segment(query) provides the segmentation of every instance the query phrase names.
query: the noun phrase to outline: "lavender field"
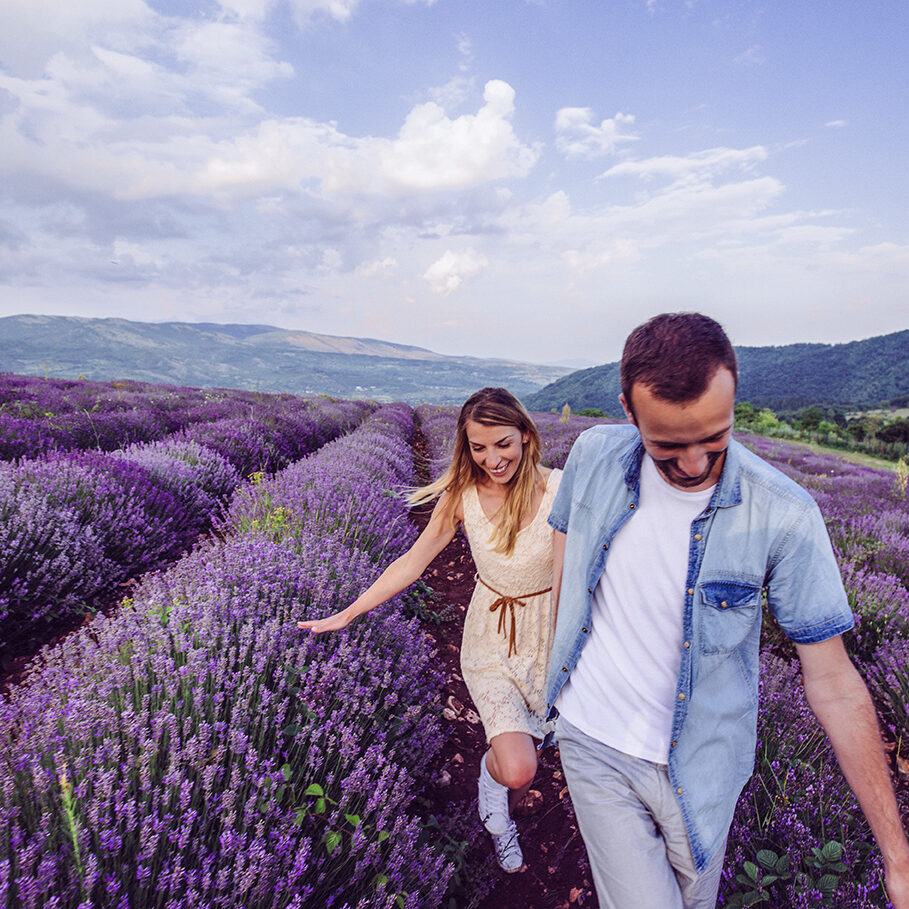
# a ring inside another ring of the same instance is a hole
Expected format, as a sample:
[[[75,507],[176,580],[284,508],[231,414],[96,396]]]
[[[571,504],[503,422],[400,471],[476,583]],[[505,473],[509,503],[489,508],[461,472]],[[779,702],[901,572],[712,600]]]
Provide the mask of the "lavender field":
[[[328,614],[352,599],[417,536],[401,496],[422,471],[414,446],[422,435],[431,476],[444,466],[454,426],[455,409],[265,396],[149,386],[124,388],[2,377],[0,438],[7,439],[1,466],[0,639],[15,641],[36,624],[52,624],[128,577],[140,579],[121,606],[39,653],[26,677],[0,697],[0,906],[18,907],[429,907],[445,905],[457,868],[444,827],[428,823],[423,795],[446,736],[439,695],[443,680],[430,638],[399,597],[339,635],[310,637],[296,631],[295,620]],[[793,652],[767,621],[756,774],[742,795],[730,838],[721,901],[723,905],[886,907],[878,856],[870,849],[870,834],[802,697]],[[909,502],[899,477],[758,436],[740,440],[812,491],[826,518],[858,621],[848,645],[873,690],[894,758],[909,756]],[[561,466],[576,435],[597,420],[537,413],[547,464]]]

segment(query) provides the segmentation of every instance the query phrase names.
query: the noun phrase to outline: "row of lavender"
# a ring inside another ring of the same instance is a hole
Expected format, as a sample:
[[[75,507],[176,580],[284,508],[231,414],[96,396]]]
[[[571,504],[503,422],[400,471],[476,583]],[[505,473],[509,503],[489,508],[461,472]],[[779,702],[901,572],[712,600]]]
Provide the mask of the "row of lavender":
[[[126,381],[109,383],[47,379],[0,373],[0,459],[34,458],[56,451],[95,449],[106,451],[170,437],[196,441],[219,452],[245,474],[253,463],[262,464],[264,469],[274,470],[299,457],[299,445],[294,446],[294,431],[305,432],[300,418],[320,400],[233,390],[191,388]]]
[[[0,462],[0,657],[24,636],[92,606],[122,583],[180,554],[211,524],[249,470],[272,471],[296,460],[357,425],[373,407],[359,402],[337,402],[327,398],[284,402],[284,414],[264,429],[264,419],[201,424],[158,442],[138,443],[114,452],[68,451],[12,462]]]
[[[164,572],[145,578],[129,607],[68,638],[6,699],[0,699],[0,904],[18,907],[369,907],[438,905],[452,869],[425,844],[409,807],[440,744],[437,697],[441,682],[427,640],[394,601],[339,635],[313,637],[296,631],[295,620],[333,612],[375,578],[384,563],[405,551],[415,533],[398,492],[414,481],[411,441],[414,415],[404,405],[390,405],[368,418],[360,428],[278,474],[237,491],[218,540],[212,540]]]
[[[741,797],[730,836],[720,905],[732,907],[760,903],[791,907],[835,906],[844,909],[887,905],[882,885],[880,858],[872,848],[870,831],[803,696],[797,664],[768,621],[763,660],[756,772]],[[892,471],[859,467],[834,456],[814,454],[806,447],[758,437],[741,437],[752,449],[808,489],[817,500],[826,519],[858,627],[846,640],[854,659],[870,683],[893,741],[909,741],[909,507],[905,486]],[[544,464],[561,467],[576,436],[595,421],[572,416],[565,424],[551,414],[533,414],[542,436]],[[452,408],[422,408],[433,476],[447,463],[457,416]]]
[[[834,906],[844,909],[888,905],[881,881],[881,863],[868,828],[837,765],[831,748],[811,715],[799,684],[797,664],[779,647],[771,628],[766,641],[762,681],[757,772],[742,794],[730,837],[724,880],[725,906],[747,905],[745,896],[757,893],[771,904],[797,907]],[[909,503],[905,483],[896,472],[855,465],[835,456],[812,452],[808,447],[760,437],[741,436],[743,442],[811,492],[824,514],[856,621],[856,629],[846,636],[848,649],[870,685],[890,739],[900,745],[909,739]]]

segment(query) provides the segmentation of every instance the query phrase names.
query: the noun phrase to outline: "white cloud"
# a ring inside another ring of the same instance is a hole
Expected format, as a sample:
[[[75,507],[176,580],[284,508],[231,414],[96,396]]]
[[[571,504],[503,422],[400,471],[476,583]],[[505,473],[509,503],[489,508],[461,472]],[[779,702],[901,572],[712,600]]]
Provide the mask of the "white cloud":
[[[623,176],[635,176],[645,179],[657,177],[667,177],[674,180],[703,179],[715,176],[723,171],[733,168],[749,171],[759,162],[766,160],[767,152],[763,146],[754,146],[746,149],[715,148],[693,153],[686,156],[658,156],[640,161],[628,161],[619,163],[603,173],[600,178]]]
[[[564,252],[562,257],[570,268],[581,271],[587,271],[607,266],[617,262],[635,260],[640,254],[637,245],[631,240],[624,238],[620,238],[607,245],[593,246],[584,250],[571,249]]]
[[[460,106],[474,90],[475,82],[474,78],[461,75],[456,75],[444,84],[430,89],[428,93],[429,97],[440,106],[447,109]]]
[[[49,60],[57,53],[77,54],[104,35],[113,47],[126,48],[148,38],[148,33],[154,31],[156,16],[142,0],[83,0],[63,4],[55,0],[29,0],[22,2],[11,1],[3,3],[0,33],[0,58],[9,72],[29,77],[40,76]]]
[[[761,45],[753,45],[734,58],[733,62],[740,65],[747,66],[753,66],[765,64],[765,56]]]
[[[504,177],[527,175],[540,154],[536,148],[521,144],[514,133],[510,122],[514,109],[514,89],[500,79],[487,82],[484,91],[484,105],[476,114],[450,119],[439,105],[431,102],[412,108],[394,142],[379,144],[379,170],[391,186],[403,191],[464,188]]]
[[[620,143],[636,141],[638,136],[626,131],[634,122],[635,116],[617,113],[614,118],[602,120],[599,125],[593,125],[594,113],[590,108],[567,107],[559,110],[556,116],[555,127],[557,134],[556,145],[559,150],[568,157],[593,158],[615,153]]]
[[[838,119],[836,120],[828,121],[825,125],[825,127],[830,128],[844,128],[847,124],[846,120]]]
[[[475,187],[504,177],[524,177],[538,159],[539,148],[519,142],[513,130],[514,90],[503,81],[488,81],[479,111],[453,118],[432,101],[412,108],[395,138],[346,136],[336,126],[304,118],[262,119],[260,110],[249,99],[253,86],[286,73],[284,65],[268,60],[263,43],[245,39],[241,26],[216,24],[190,31],[188,25],[175,49],[182,59],[193,63],[190,72],[178,73],[146,58],[98,47],[90,58],[78,63],[57,55],[47,77],[36,81],[0,75],[0,87],[11,113],[0,120],[0,167],[7,173],[26,173],[58,181],[71,188],[123,199],[151,199],[187,193],[222,205],[232,197],[282,192],[348,196],[386,194],[391,196]],[[195,78],[207,67],[213,70],[218,60],[214,47],[224,44],[223,70],[200,84],[210,86],[209,115],[200,120],[185,109],[201,95]],[[129,97],[136,106],[127,116],[117,109]],[[248,50],[245,65],[233,65],[245,44]]]
[[[300,27],[307,26],[312,17],[318,13],[322,13],[340,22],[345,22],[349,20],[359,4],[359,0],[290,0],[295,19]]]
[[[240,18],[260,20],[264,19],[269,10],[274,4],[274,0],[217,0],[220,7],[230,13]]]
[[[459,252],[448,250],[426,270],[422,277],[428,282],[433,293],[442,296],[447,296],[459,288],[463,281],[474,276],[489,265],[487,257],[471,248]]]
[[[398,267],[398,263],[396,259],[392,257],[387,257],[381,260],[378,260],[363,264],[357,269],[357,273],[365,277],[371,277],[395,271]]]

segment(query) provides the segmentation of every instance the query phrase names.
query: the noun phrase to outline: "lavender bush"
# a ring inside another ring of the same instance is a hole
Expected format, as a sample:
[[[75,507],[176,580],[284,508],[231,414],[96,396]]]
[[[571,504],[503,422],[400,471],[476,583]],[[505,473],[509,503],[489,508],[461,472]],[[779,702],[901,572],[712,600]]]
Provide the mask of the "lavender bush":
[[[393,408],[389,405],[370,419],[355,433],[326,445],[314,456],[292,465],[274,477],[238,494],[232,504],[225,525],[239,530],[256,529],[267,533],[276,541],[291,540],[309,527],[335,535],[353,545],[371,552],[379,561],[388,561],[403,553],[415,539],[416,531],[403,510],[404,492],[414,481],[412,448],[413,418],[408,408]]]
[[[184,438],[208,444],[233,463],[243,473],[258,469],[272,471],[312,451],[327,440],[355,425],[376,405],[364,402],[344,402],[321,396],[309,398],[220,389],[198,389],[124,381],[109,383],[41,379],[0,373],[0,459],[35,457],[54,451],[78,449],[115,450],[138,442],[159,440],[172,433],[184,433]]]
[[[436,701],[441,683],[428,645],[415,623],[406,622],[393,603],[339,635],[316,639],[296,632],[294,619],[327,613],[355,596],[380,570],[371,555],[315,519],[277,543],[263,526],[202,547],[165,572],[146,578],[128,609],[69,639],[0,704],[3,773],[0,794],[0,895],[10,907],[41,906],[437,906],[452,868],[432,851],[414,846],[420,827],[408,808],[440,743]],[[413,427],[401,408],[381,414],[334,447],[334,464],[357,459],[375,481],[412,482],[412,462],[401,461],[394,436]],[[303,480],[340,505],[329,474],[319,470]],[[271,498],[271,514],[284,506],[264,478],[255,491]],[[386,495],[387,516],[404,513],[397,495]]]
[[[109,455],[98,451],[52,452],[42,458],[0,463],[0,654],[9,649],[10,642],[61,617],[86,610],[124,581],[179,555],[210,525],[239,481],[238,471],[212,448],[178,435],[164,442],[139,444]],[[277,402],[280,409],[264,416],[272,422],[263,443],[262,421],[243,421],[243,430],[232,436],[238,452],[233,459],[244,468],[286,462],[355,426],[375,406],[361,402],[336,402],[330,399],[290,399]]]
[[[798,665],[764,653],[761,663],[760,702],[756,772],[741,795],[729,836],[720,905],[729,907],[762,904],[810,909],[820,906],[854,909],[887,905],[880,854],[871,847],[871,833],[838,766],[833,751],[807,704],[800,682]]]
[[[134,445],[124,450],[112,453],[114,457],[133,462],[143,467],[159,482],[187,504],[188,508],[200,515],[206,526],[217,516],[241,481],[241,477],[233,466],[213,450],[195,442],[170,440]]]
[[[140,466],[100,452],[54,453],[46,459],[22,461],[19,465],[0,464],[2,543],[0,554],[0,651],[12,631],[51,620],[64,613],[83,608],[96,594],[177,554],[198,534],[203,520]]]

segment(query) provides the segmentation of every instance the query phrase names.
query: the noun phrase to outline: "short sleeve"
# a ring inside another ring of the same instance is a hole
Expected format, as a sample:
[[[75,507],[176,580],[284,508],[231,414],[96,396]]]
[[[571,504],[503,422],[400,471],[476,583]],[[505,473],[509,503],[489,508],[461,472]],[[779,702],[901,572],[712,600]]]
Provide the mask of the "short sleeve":
[[[580,454],[581,441],[579,437],[574,443],[564,466],[558,489],[547,522],[556,530],[562,533],[567,533],[571,509],[572,491]]]
[[[817,643],[843,633],[853,627],[854,621],[827,531],[817,505],[811,501],[787,531],[773,557],[767,587],[769,608],[787,636],[797,644]]]

